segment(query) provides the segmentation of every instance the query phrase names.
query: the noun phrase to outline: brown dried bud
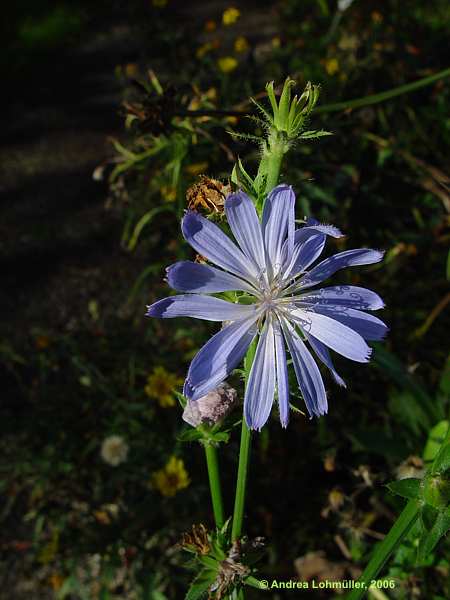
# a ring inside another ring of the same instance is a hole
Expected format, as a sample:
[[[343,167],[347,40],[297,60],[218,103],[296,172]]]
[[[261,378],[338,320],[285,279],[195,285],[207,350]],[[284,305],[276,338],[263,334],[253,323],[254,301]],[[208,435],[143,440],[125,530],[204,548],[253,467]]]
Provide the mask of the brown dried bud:
[[[236,401],[237,395],[237,391],[226,383],[223,383],[214,390],[195,401],[188,401],[184,410],[182,417],[184,421],[194,427],[201,425],[199,424],[213,425],[224,418],[230,411]]]
[[[226,196],[231,192],[231,186],[228,184],[226,185],[216,179],[212,179],[202,175],[200,179],[199,183],[195,184],[188,189],[186,194],[188,209],[193,210],[198,210],[202,209],[206,214],[220,214],[224,212],[224,204]]]

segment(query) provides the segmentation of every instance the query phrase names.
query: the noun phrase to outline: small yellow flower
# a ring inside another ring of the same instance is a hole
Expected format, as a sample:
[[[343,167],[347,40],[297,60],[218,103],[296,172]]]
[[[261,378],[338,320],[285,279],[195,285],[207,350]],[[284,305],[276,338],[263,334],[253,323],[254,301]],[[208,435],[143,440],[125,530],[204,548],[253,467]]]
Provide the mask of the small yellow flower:
[[[153,485],[163,496],[170,497],[174,496],[178,491],[184,489],[191,483],[187,472],[185,468],[183,460],[172,456],[164,468],[154,473],[152,481]]]
[[[168,0],[152,0],[152,1],[153,6],[160,8],[165,7],[167,4]]]
[[[239,10],[233,7],[230,7],[223,12],[222,19],[223,24],[227,26],[234,24],[239,18],[241,14]]]
[[[203,173],[207,170],[209,165],[208,162],[204,161],[199,163],[194,163],[185,167],[185,172],[191,175],[198,175]]]
[[[226,57],[223,57],[219,59],[218,59],[217,63],[220,70],[224,73],[228,73],[232,71],[238,66],[238,61],[233,57],[228,57],[230,56]]]
[[[174,202],[176,199],[177,195],[177,191],[175,187],[173,186],[163,185],[165,186],[161,186],[161,195],[166,202]]]
[[[273,48],[276,49],[280,48],[281,44],[281,40],[279,36],[275,36],[277,37],[272,38],[271,43]]]
[[[234,48],[235,52],[240,53],[244,53],[248,51],[250,46],[247,40],[244,36],[238,36],[235,41],[234,44]]]
[[[335,58],[331,58],[324,61],[326,62],[324,63],[327,74],[331,76],[335,74],[339,71],[339,63],[337,59]]]
[[[165,408],[177,405],[174,396],[174,389],[181,384],[183,380],[175,375],[170,373],[163,366],[156,366],[147,379],[147,383],[145,387],[145,392],[148,397],[156,399],[161,407]]]

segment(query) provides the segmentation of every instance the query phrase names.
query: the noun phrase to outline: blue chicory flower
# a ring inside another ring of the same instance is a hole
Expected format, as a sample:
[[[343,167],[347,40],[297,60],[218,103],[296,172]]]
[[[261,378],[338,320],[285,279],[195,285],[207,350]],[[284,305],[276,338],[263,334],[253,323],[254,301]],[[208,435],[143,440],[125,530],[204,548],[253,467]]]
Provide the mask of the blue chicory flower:
[[[327,413],[327,396],[320,371],[306,343],[328,368],[339,385],[346,385],[333,366],[328,348],[356,362],[367,363],[372,352],[365,340],[381,340],[387,332],[387,327],[381,320],[366,312],[383,308],[383,302],[377,294],[365,288],[348,285],[341,285],[309,290],[343,268],[380,262],[383,252],[364,248],[344,251],[323,260],[311,268],[323,250],[327,235],[338,239],[343,234],[332,225],[322,225],[310,218],[302,228],[295,229],[295,196],[291,186],[279,185],[267,197],[261,223],[252,200],[242,191],[228,195],[225,204],[226,217],[238,246],[217,226],[196,212],[188,211],[182,220],[182,231],[185,239],[197,252],[219,268],[189,261],[178,262],[167,269],[168,284],[174,289],[185,293],[160,300],[148,307],[147,316],[165,318],[185,316],[224,323],[222,328],[199,351],[190,365],[184,387],[184,394],[190,401],[195,401],[217,387],[237,367],[257,334],[259,338],[253,363],[245,390],[244,413],[248,428],[260,430],[268,419],[276,392],[282,426],[287,427],[289,415],[289,386],[285,343],[291,356],[298,384],[310,416]],[[211,295],[229,291],[243,292],[242,297],[252,297],[253,304],[233,303]]]

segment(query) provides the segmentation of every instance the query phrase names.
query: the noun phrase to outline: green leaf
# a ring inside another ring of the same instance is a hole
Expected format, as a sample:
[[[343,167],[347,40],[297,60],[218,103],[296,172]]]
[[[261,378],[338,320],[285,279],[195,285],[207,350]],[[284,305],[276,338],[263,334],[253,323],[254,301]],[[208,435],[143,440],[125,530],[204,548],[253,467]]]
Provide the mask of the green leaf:
[[[393,493],[405,498],[410,499],[417,499],[420,494],[420,488],[421,480],[416,478],[407,478],[397,481],[391,482],[387,485],[388,489]]]
[[[432,526],[427,533],[422,536],[419,543],[418,554],[417,560],[420,561],[424,560],[433,550],[439,541],[450,529],[450,507],[448,507],[444,510],[439,512]]]
[[[437,518],[438,514],[438,510],[426,503],[420,511],[420,518],[423,528],[427,531],[431,530]]]
[[[182,408],[184,409],[187,403],[187,400],[185,396],[179,392],[175,391],[174,392],[174,393],[178,400]]]
[[[330,132],[323,130],[312,130],[310,131],[306,131],[302,133],[299,137],[301,139],[312,139],[319,138],[321,137],[335,135],[331,132]]]
[[[211,441],[218,443],[226,443],[229,441],[229,437],[230,437],[229,433],[224,431],[221,431],[211,435]]]
[[[423,452],[423,458],[425,462],[430,462],[434,460],[439,452],[439,451],[447,433],[449,426],[449,421],[443,420],[433,427],[429,433],[428,439]]]
[[[158,214],[162,212],[174,212],[174,209],[170,206],[159,206],[150,210],[143,215],[139,220],[135,227],[128,243],[127,248],[130,251],[134,250],[140,236],[144,227],[149,224],[154,217]]]
[[[207,592],[209,588],[215,580],[217,573],[212,571],[208,569],[203,569],[198,575],[192,582],[188,591],[185,597],[185,600],[199,600],[205,597]]]
[[[410,374],[398,358],[380,345],[375,343],[374,346],[375,351],[373,356],[375,365],[387,373],[392,379],[396,383],[401,387],[410,391],[418,402],[425,413],[426,425],[428,429],[432,423],[440,419],[442,411],[435,401],[421,385]]]
[[[193,428],[182,431],[177,437],[177,440],[181,442],[191,442],[200,440],[204,438],[204,433],[194,428]]]
[[[431,471],[433,473],[441,472],[444,473],[450,469],[450,444],[446,444],[440,449],[434,460]]]

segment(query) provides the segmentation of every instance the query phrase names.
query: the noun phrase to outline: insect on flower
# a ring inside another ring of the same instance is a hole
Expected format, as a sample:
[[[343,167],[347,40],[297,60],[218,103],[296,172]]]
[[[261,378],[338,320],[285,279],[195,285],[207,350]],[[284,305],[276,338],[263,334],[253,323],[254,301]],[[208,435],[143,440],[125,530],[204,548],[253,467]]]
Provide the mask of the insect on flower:
[[[306,343],[331,372],[337,384],[346,385],[335,369],[328,348],[356,362],[367,363],[372,352],[365,340],[381,340],[387,332],[387,327],[381,320],[367,312],[383,308],[383,302],[377,294],[362,287],[342,285],[309,290],[342,268],[380,262],[383,252],[364,248],[344,251],[323,260],[311,268],[322,252],[328,235],[337,239],[343,235],[336,227],[309,220],[305,226],[295,230],[295,194],[290,186],[280,185],[273,189],[266,200],[261,222],[250,198],[241,191],[229,195],[225,202],[225,214],[238,246],[217,226],[197,213],[188,210],[182,221],[182,232],[187,242],[199,253],[218,267],[186,261],[176,263],[167,269],[168,284],[174,289],[185,293],[163,299],[148,307],[147,316],[165,318],[187,316],[211,321],[228,322],[199,351],[190,365],[184,386],[184,394],[191,401],[197,400],[219,385],[239,364],[253,340],[258,335],[256,351],[245,392],[244,412],[247,425],[252,429],[260,430],[269,417],[276,393],[278,400],[281,424],[287,426],[289,414],[289,391],[286,346],[291,356],[298,384],[310,416],[327,413],[327,396],[320,371]],[[213,296],[219,292],[240,291],[235,303]]]

